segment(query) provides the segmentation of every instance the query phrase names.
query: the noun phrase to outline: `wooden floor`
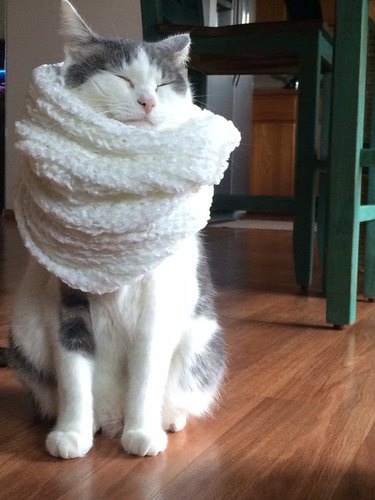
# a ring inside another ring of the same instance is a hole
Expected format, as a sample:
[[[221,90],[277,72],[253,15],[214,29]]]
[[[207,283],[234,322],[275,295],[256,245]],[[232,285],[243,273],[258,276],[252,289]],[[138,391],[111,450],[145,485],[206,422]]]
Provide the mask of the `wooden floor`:
[[[98,436],[90,453],[83,459],[64,461],[50,457],[43,448],[47,427],[32,421],[23,390],[8,369],[0,368],[0,499],[138,499],[187,499],[288,499],[375,499],[375,304],[358,301],[358,323],[340,332],[325,325],[324,301],[318,293],[318,275],[310,296],[301,296],[292,279],[291,232],[218,228],[210,227],[206,232],[218,294],[218,307],[225,330],[229,356],[229,368],[220,406],[213,417],[190,422],[185,430],[170,437],[167,452],[153,458],[137,458],[124,455],[118,440]],[[1,226],[0,280],[0,344],[5,345],[13,293],[25,264],[25,253],[21,246],[13,223],[8,221]]]

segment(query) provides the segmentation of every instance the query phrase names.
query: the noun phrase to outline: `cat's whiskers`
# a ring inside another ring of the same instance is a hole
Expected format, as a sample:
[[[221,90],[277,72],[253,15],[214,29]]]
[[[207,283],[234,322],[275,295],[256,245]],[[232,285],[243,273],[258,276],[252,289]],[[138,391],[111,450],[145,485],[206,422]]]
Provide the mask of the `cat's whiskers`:
[[[110,98],[106,95],[99,95],[94,97],[96,101],[90,100],[89,104],[92,109],[101,114],[123,121],[125,116],[128,120],[135,119],[140,119],[141,117],[135,114],[128,102],[124,100],[119,103],[119,101],[113,98]]]
[[[195,95],[193,92],[193,100],[195,104],[199,105],[205,109],[207,109],[210,111],[215,112],[215,111],[212,106],[208,105],[207,100],[208,98],[217,97],[215,96],[217,95],[213,94]]]

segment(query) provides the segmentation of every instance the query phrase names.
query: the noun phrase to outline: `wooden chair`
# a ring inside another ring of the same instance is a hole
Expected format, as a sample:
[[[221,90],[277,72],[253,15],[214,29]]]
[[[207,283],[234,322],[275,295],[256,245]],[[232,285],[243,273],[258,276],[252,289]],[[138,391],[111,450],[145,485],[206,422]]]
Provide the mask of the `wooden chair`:
[[[358,273],[359,235],[361,222],[367,222],[366,233],[364,296],[371,298],[375,297],[375,125],[375,104],[373,98],[370,148],[363,148],[367,49],[369,23],[368,10],[368,0],[337,0],[336,5],[335,53],[333,76],[332,127],[330,168],[329,171],[329,194],[326,272],[327,321],[338,326],[353,323],[356,318],[356,308]],[[366,205],[361,200],[361,189],[363,170],[368,168],[368,190]]]
[[[324,102],[329,110],[330,76],[329,71],[332,59],[332,38],[323,28],[320,22],[306,21],[256,23],[219,27],[203,27],[203,18],[200,0],[141,0],[143,31],[145,40],[156,40],[167,35],[184,32],[189,32],[192,38],[192,46],[190,67],[206,75],[243,74],[291,74],[299,76],[296,149],[295,188],[293,204],[294,216],[294,254],[296,282],[305,289],[311,284],[315,217],[316,219],[317,173],[322,165],[318,158],[318,147],[321,83],[323,76]],[[248,196],[222,196],[214,198],[214,207],[218,209],[258,211],[279,211],[285,209],[285,200],[271,200],[266,197],[259,198]],[[320,141],[322,149],[320,161],[327,151],[328,126],[325,126]],[[324,113],[327,119],[330,113]]]

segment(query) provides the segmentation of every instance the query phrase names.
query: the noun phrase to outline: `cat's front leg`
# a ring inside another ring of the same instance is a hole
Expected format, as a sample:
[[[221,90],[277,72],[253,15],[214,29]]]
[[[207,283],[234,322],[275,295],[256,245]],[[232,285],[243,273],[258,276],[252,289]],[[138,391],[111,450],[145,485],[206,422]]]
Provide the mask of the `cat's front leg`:
[[[173,326],[163,321],[159,322],[153,315],[152,320],[146,322],[137,332],[128,353],[128,389],[125,406],[125,422],[121,441],[126,453],[142,456],[148,455],[153,456],[165,450],[167,443],[167,435],[162,426],[162,409],[165,390],[171,359],[175,343],[170,338],[178,332],[172,332]]]
[[[161,353],[155,344],[157,335],[141,343],[136,342],[131,351],[128,363],[129,372],[128,389],[125,406],[125,423],[121,441],[126,453],[142,456],[153,456],[165,450],[167,443],[167,435],[162,428],[161,415],[164,393],[170,360],[170,354],[166,352]]]
[[[94,420],[92,381],[93,377],[93,363],[92,358],[95,351],[95,342],[92,327],[89,301],[85,293],[72,289],[61,283],[60,288],[61,301],[60,306],[60,323],[55,348],[55,357],[58,392],[58,415],[55,427],[47,437],[46,446],[48,451],[54,456],[64,458],[74,458],[84,456],[92,448]]]
[[[49,434],[46,441],[46,448],[52,456],[68,459],[72,458],[83,457],[89,451],[93,443],[93,408],[92,385],[92,361],[80,353],[70,352],[62,352],[59,362],[58,389],[59,402],[58,416],[56,424],[54,428]]]

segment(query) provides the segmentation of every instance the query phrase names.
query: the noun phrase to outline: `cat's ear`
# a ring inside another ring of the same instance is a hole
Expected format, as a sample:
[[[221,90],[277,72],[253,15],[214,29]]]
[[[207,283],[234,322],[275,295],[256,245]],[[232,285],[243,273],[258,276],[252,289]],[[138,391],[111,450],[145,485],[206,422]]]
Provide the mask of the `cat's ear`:
[[[64,40],[64,47],[66,54],[73,55],[76,50],[82,49],[82,47],[93,42],[99,38],[89,27],[83,20],[76,10],[68,0],[62,0],[61,4],[60,31]]]
[[[172,36],[159,43],[163,44],[172,55],[176,63],[180,65],[184,65],[187,63],[189,56],[191,40],[189,34],[183,34],[179,35]]]

